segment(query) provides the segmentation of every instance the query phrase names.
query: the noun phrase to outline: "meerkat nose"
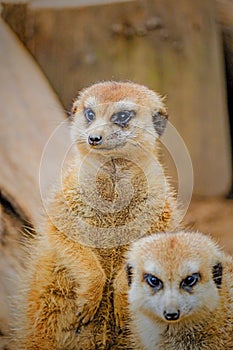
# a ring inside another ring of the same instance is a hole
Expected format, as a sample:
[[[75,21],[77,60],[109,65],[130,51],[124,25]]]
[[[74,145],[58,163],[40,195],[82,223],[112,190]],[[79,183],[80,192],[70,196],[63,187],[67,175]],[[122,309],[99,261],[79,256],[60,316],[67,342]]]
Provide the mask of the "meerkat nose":
[[[88,139],[88,143],[93,146],[94,146],[102,144],[102,136],[100,135],[96,135],[92,134],[94,135],[89,135]]]
[[[165,309],[164,314],[164,316],[166,320],[170,321],[174,321],[179,319],[180,314],[180,310],[173,311],[171,312],[167,312]]]

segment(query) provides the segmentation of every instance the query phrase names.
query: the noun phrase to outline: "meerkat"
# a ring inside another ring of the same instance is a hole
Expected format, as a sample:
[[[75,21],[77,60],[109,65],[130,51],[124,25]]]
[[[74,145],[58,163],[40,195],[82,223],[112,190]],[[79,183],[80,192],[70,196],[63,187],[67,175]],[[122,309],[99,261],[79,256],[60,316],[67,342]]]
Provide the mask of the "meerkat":
[[[127,282],[124,265],[124,256],[130,241],[153,232],[171,230],[179,225],[180,215],[173,190],[168,183],[157,157],[157,141],[164,130],[168,116],[165,106],[158,94],[141,85],[128,82],[103,82],[91,86],[81,92],[72,107],[71,136],[76,148],[76,154],[62,176],[62,185],[54,190],[48,205],[48,215],[39,229],[38,237],[30,247],[31,252],[25,275],[22,280],[22,292],[18,301],[16,324],[14,337],[17,349],[49,350],[54,349],[72,350],[77,349],[131,349],[127,334]]]
[[[223,253],[217,245],[209,237],[199,233],[181,232],[174,233],[158,233],[141,239],[133,244],[128,254],[127,270],[130,288],[128,293],[131,318],[131,330],[136,343],[139,349],[150,350],[224,350],[233,349],[233,259]]]

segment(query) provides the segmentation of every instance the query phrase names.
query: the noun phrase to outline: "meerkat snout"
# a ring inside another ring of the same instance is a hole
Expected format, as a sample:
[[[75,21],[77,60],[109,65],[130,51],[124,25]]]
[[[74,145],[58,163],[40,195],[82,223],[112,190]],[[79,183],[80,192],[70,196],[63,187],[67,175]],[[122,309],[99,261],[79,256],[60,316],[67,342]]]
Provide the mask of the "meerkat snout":
[[[102,136],[100,135],[92,134],[88,136],[88,143],[93,146],[97,146],[102,144],[103,140]]]
[[[96,84],[84,90],[73,104],[72,113],[72,127],[71,129],[72,139],[80,150],[85,152],[89,152],[90,148],[102,153],[107,151],[107,153],[114,150],[114,154],[122,155],[122,150],[128,155],[134,152],[141,152],[145,149],[148,151],[154,151],[155,142],[162,134],[166,126],[168,115],[162,100],[158,94],[145,87],[136,84],[109,82]]]
[[[168,309],[170,310],[164,310],[163,314],[164,314],[165,319],[168,321],[174,321],[178,320],[180,315],[180,310],[178,309],[179,310],[172,309]]]

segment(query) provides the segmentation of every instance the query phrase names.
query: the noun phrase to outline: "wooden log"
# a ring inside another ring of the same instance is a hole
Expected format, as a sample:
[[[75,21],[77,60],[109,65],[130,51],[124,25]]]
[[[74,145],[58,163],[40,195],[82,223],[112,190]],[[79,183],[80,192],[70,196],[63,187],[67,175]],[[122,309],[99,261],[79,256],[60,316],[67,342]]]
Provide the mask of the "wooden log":
[[[34,8],[64,8],[73,7],[71,8],[78,7],[89,6],[106,4],[117,3],[125,2],[130,1],[134,1],[132,0],[7,0],[6,3],[9,4],[29,4]]]
[[[178,0],[151,0],[141,1],[137,0],[119,4],[66,9],[61,10],[28,8],[24,9],[25,20],[21,26],[21,38],[42,67],[60,97],[66,108],[70,108],[70,102],[79,89],[96,81],[107,79],[128,79],[148,85],[152,88],[167,95],[167,99],[171,121],[184,139],[192,158],[194,170],[194,193],[204,195],[222,195],[228,193],[231,182],[231,157],[224,74],[222,45],[216,20],[215,0],[201,1]],[[13,26],[17,19],[12,17],[12,10],[5,8],[3,15]]]
[[[232,28],[233,26],[233,4],[231,0],[216,0],[217,16],[217,18],[219,22],[224,28],[229,27],[227,28]]]
[[[0,350],[8,349],[10,329],[10,325],[12,318],[12,314],[10,311],[13,307],[13,302],[12,298],[17,287],[17,281],[18,273],[23,265],[24,257],[22,246],[23,231],[26,237],[26,228],[31,231],[30,223],[21,216],[11,204],[11,203],[7,201],[3,193],[1,191],[0,198]]]
[[[64,113],[55,95],[52,91],[48,83],[28,52],[1,19],[0,24],[0,40],[1,44],[0,57],[0,103],[1,107],[0,130],[0,162],[1,166],[0,177],[0,349],[7,349],[10,322],[12,315],[10,311],[13,296],[17,288],[17,277],[25,258],[21,242],[31,236],[32,228],[37,223],[42,213],[42,204],[38,179],[40,167],[40,161],[44,147],[55,127],[64,120]],[[58,142],[52,143],[47,156],[47,162],[49,169],[44,169],[43,186],[48,186],[58,170],[57,166],[59,157],[63,154],[63,149],[67,149],[68,137],[64,133]]]
[[[71,8],[78,7],[89,6],[106,4],[119,3],[129,1],[133,1],[131,0],[28,0],[30,1],[30,5],[34,8],[64,8],[73,7]]]
[[[50,136],[54,130],[64,119],[64,112],[55,95],[38,67],[23,46],[18,40],[9,30],[5,24],[1,21],[0,34],[1,47],[0,58],[1,110],[0,128],[1,132],[0,145],[1,150],[0,157],[0,164],[2,165],[0,177],[0,188],[4,190],[9,197],[9,201],[20,210],[25,213],[31,222],[35,222],[41,203],[39,187],[39,171],[40,162],[43,150]],[[51,165],[47,172],[53,171],[57,160],[64,151],[65,145],[68,141],[68,136],[64,135],[53,150],[53,154],[50,155]],[[48,177],[48,184],[52,181]]]
[[[233,159],[233,102],[232,98],[233,94],[233,5],[232,1],[228,0],[217,0],[217,9],[218,21],[219,21],[223,39],[223,43],[225,56],[225,66],[227,86],[228,104],[228,108],[230,120],[231,132],[231,139],[232,161]],[[233,178],[232,180],[232,188],[230,193],[229,198],[233,199]],[[233,167],[233,160],[232,162],[232,169]]]

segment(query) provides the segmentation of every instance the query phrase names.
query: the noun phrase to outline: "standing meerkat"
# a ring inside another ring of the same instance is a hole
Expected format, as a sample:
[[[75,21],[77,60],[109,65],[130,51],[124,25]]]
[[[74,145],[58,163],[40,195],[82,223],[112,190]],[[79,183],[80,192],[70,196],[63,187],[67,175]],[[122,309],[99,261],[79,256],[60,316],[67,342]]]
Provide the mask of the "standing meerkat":
[[[82,91],[73,104],[71,130],[72,139],[77,148],[77,157],[73,159],[63,178],[62,186],[54,191],[48,206],[48,216],[45,222],[40,228],[38,237],[30,247],[31,254],[25,275],[22,280],[22,292],[18,306],[15,336],[17,349],[49,350],[60,349],[66,350],[81,349],[130,349],[126,326],[127,312],[127,281],[124,269],[124,255],[129,243],[136,238],[158,231],[172,230],[178,225],[180,218],[173,192],[163,174],[163,170],[158,162],[156,141],[163,132],[168,116],[162,100],[156,93],[143,86],[127,82],[105,82],[96,84]]]
[[[140,349],[149,350],[224,350],[233,349],[233,261],[231,257],[224,255],[217,245],[208,237],[199,233],[180,232],[176,233],[162,233],[143,238],[134,243],[128,255],[128,277],[130,286],[129,295],[129,304],[132,320],[131,328],[134,338]]]

